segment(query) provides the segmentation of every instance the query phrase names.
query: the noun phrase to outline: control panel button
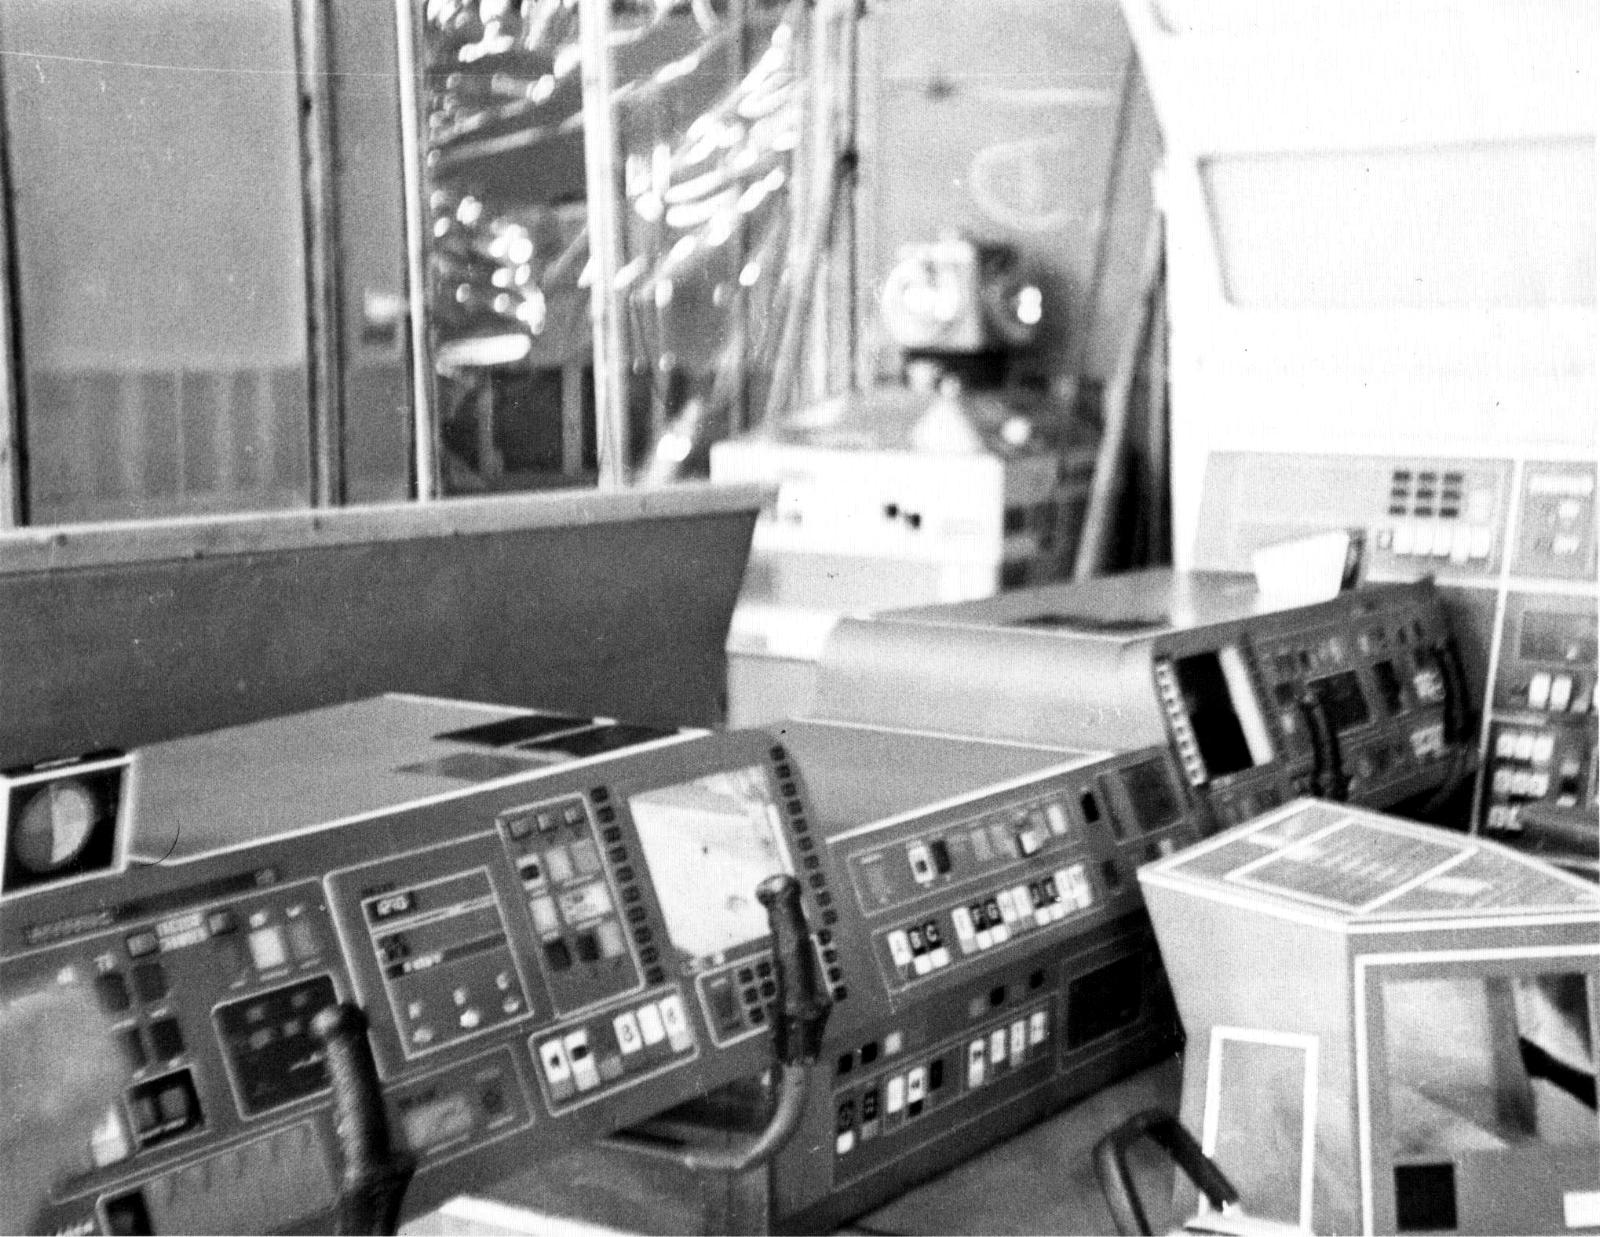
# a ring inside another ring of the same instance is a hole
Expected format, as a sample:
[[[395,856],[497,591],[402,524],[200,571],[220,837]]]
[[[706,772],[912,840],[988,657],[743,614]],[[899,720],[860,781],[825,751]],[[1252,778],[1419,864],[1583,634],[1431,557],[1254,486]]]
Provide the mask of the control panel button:
[[[133,973],[134,987],[141,1001],[146,1002],[158,1001],[166,995],[169,989],[168,979],[164,968],[158,961],[135,966]]]
[[[553,1099],[558,1102],[570,1096],[576,1090],[571,1067],[564,1045],[560,1039],[552,1039],[539,1046],[539,1055],[542,1068]]]
[[[573,1079],[579,1091],[587,1091],[599,1086],[601,1080],[596,1063],[588,1045],[587,1032],[581,1028],[566,1034],[564,1042],[567,1058],[570,1063]]]
[[[682,1051],[692,1046],[693,1040],[681,998],[675,993],[662,999],[658,1002],[662,1023],[666,1031],[669,1045],[675,1051]]]
[[[887,942],[893,960],[898,967],[905,967],[911,965],[913,961],[913,956],[906,931],[897,929],[888,934]]]
[[[140,1070],[148,1064],[148,1059],[138,1026],[124,1028],[116,1033],[119,1052],[128,1068],[132,1071]]]
[[[646,1046],[652,1046],[661,1042],[666,1038],[666,1031],[660,1011],[655,1004],[648,1004],[640,1007],[637,1011],[637,1018],[642,1039]]]
[[[625,1012],[614,1018],[613,1027],[618,1045],[624,1055],[631,1055],[642,1050],[644,1046],[637,1018],[633,1012]],[[724,989],[731,994],[732,989]]]
[[[101,1009],[106,1013],[115,1014],[125,1012],[130,1008],[131,1000],[128,985],[122,973],[117,971],[111,971],[97,975],[94,982],[96,996]]]
[[[1570,675],[1560,674],[1553,677],[1551,681],[1549,704],[1550,709],[1556,711],[1566,711],[1569,707],[1573,694],[1573,680]]]
[[[1550,673],[1541,671],[1534,674],[1530,680],[1528,692],[1528,702],[1530,707],[1536,709],[1545,709],[1549,705],[1552,683],[1552,677]]]
[[[1538,764],[1547,764],[1551,762],[1554,752],[1554,736],[1550,734],[1540,734],[1535,740],[1532,753],[1532,760]]]
[[[275,926],[266,926],[250,932],[248,939],[252,960],[257,970],[267,971],[283,966],[287,963],[287,949],[281,929]]]
[[[185,1047],[184,1037],[177,1021],[171,1018],[163,1018],[152,1021],[147,1027],[151,1046],[156,1059],[170,1059],[182,1054]]]
[[[158,939],[154,931],[144,931],[129,935],[126,939],[126,946],[130,957],[137,959],[157,952],[159,945]]]
[[[207,927],[211,936],[222,936],[230,934],[236,931],[238,926],[237,916],[231,909],[223,908],[210,913],[207,918]]]

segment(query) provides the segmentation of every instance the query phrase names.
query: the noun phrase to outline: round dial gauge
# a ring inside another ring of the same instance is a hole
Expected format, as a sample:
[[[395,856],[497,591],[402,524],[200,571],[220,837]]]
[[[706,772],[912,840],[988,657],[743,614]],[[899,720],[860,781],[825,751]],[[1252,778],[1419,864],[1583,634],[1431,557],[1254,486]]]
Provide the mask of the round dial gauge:
[[[71,779],[48,785],[32,796],[22,808],[11,842],[13,855],[32,873],[43,874],[58,870],[78,856],[89,841],[96,818],[95,798],[82,783]]]

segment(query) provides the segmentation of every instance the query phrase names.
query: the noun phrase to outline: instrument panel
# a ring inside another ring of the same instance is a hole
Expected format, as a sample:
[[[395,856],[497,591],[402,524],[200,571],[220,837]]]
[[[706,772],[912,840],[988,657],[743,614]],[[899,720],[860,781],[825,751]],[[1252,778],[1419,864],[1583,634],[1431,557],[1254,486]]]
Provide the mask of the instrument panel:
[[[310,1022],[324,1006],[351,1000],[364,1008],[392,1130],[420,1162],[405,1208],[418,1213],[466,1187],[766,1068],[769,950],[754,885],[779,870],[803,876],[805,914],[814,928],[835,912],[826,874],[805,864],[810,825],[798,771],[769,736],[753,732],[689,737],[598,759],[497,778],[341,822],[8,900],[0,905],[0,980],[9,994],[47,985],[78,985],[93,991],[127,1071],[123,1092],[56,1187],[39,1226],[125,1232],[315,1230],[329,1224],[338,1173],[327,1066]],[[735,1027],[714,996],[720,975],[753,976]],[[827,948],[834,999],[846,997],[847,964]],[[715,879],[685,880],[690,867]]]

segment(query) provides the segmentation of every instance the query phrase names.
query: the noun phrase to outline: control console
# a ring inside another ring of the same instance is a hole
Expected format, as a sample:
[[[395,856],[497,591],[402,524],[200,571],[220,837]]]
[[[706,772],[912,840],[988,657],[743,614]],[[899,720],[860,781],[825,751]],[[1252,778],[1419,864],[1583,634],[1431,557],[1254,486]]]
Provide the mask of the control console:
[[[328,1006],[350,1002],[364,1009],[389,1125],[418,1166],[404,1206],[411,1215],[473,1185],[767,1067],[769,938],[756,887],[776,872],[801,876],[804,914],[815,928],[838,913],[834,889],[818,863],[806,793],[788,756],[764,734],[648,733],[624,749],[551,762],[506,753],[488,762],[448,749],[414,759],[430,742],[453,750],[466,706],[389,697],[136,752],[135,838],[171,840],[174,820],[149,815],[181,783],[193,788],[186,811],[211,803],[214,835],[233,827],[235,843],[0,902],[0,979],[7,994],[54,986],[81,986],[95,995],[127,1074],[121,1094],[57,1182],[39,1226],[129,1233],[315,1229],[329,1224],[339,1182],[328,1061],[312,1022]],[[745,974],[735,1026],[715,996],[722,976]],[[826,948],[834,999],[849,996],[852,963]],[[508,710],[491,722],[537,730],[539,715]],[[219,787],[256,784],[256,798],[218,799]]]
[[[1388,808],[1450,788],[1470,770],[1475,740],[1474,709],[1448,617],[1431,582],[1370,586],[1312,605],[1281,608],[1260,597],[1250,576],[1158,570],[1022,591],[976,602],[916,609],[842,621],[822,658],[818,712],[832,718],[931,728],[1015,740],[1096,744],[1124,749],[1167,743],[1215,825],[1239,821],[1304,793]]]

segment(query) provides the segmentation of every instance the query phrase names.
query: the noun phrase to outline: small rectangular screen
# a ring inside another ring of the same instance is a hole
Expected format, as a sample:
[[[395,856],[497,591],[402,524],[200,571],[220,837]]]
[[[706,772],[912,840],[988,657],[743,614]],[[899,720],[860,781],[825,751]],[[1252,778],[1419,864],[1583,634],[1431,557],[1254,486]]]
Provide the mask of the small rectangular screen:
[[[1181,806],[1173,788],[1172,780],[1163,761],[1158,758],[1145,761],[1123,770],[1122,777],[1127,796],[1134,813],[1136,826],[1140,831],[1149,832],[1165,827],[1175,821],[1181,813]]]
[[[756,887],[768,876],[793,871],[781,831],[779,809],[762,766],[751,766],[641,793],[630,798],[629,805],[673,946],[683,959],[705,961],[768,935],[767,914],[756,898]]]
[[[1273,754],[1266,727],[1238,647],[1229,644],[1220,649],[1176,659],[1173,664],[1178,687],[1208,774],[1215,779],[1271,761]]]
[[[1340,732],[1368,723],[1371,715],[1357,675],[1351,670],[1308,681],[1307,687],[1319,697],[1323,704],[1330,723]]]

